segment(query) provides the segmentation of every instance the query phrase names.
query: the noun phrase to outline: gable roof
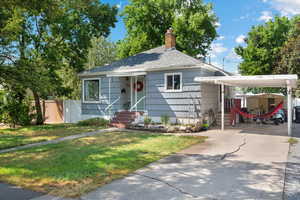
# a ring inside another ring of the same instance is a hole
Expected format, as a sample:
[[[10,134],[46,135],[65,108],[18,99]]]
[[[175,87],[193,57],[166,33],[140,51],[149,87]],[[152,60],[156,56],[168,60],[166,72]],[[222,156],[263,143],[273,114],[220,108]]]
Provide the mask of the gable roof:
[[[183,53],[179,51],[174,48],[166,49],[164,45],[147,51],[145,51],[130,57],[116,61],[108,65],[103,66],[94,68],[80,73],[79,76],[88,76],[113,73],[134,72],[160,71],[170,69],[181,69],[197,67],[204,67],[210,70],[216,71],[220,72],[225,75],[230,75],[230,73],[216,67],[212,65],[207,64]]]

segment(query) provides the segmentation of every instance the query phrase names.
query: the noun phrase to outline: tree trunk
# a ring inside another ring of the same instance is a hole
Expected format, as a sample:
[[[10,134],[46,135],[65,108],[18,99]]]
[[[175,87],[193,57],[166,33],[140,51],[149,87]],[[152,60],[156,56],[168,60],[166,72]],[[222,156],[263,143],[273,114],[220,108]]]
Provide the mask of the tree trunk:
[[[39,95],[35,92],[33,92],[33,94],[35,102],[35,107],[37,116],[36,117],[36,125],[42,125],[44,123],[42,110],[41,108],[40,99]]]

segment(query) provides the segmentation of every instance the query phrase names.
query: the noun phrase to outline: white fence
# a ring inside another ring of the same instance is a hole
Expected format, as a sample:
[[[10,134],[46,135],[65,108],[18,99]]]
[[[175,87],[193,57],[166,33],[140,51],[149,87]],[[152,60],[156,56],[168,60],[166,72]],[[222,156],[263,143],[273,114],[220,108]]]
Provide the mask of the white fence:
[[[64,100],[63,104],[64,110],[63,112],[64,116],[64,123],[76,123],[81,120],[89,119],[90,118],[98,117],[100,116],[92,115],[82,115],[81,112],[81,101],[79,100]]]

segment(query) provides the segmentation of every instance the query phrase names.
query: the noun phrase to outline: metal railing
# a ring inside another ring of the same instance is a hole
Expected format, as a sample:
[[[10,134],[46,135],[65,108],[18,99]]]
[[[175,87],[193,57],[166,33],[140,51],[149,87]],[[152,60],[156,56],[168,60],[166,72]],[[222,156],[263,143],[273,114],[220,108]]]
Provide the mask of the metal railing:
[[[145,99],[146,96],[144,96],[138,100],[129,110],[131,112],[133,109],[134,107],[137,112],[137,105],[144,99]]]
[[[105,108],[104,111],[107,111],[109,109],[116,103],[120,100],[120,97],[118,97],[118,98]]]

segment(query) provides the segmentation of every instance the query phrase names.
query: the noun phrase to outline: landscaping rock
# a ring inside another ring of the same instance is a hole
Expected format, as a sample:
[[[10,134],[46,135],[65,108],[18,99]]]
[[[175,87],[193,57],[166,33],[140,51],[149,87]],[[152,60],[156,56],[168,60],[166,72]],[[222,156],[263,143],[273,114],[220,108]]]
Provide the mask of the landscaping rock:
[[[173,133],[176,132],[176,127],[173,127],[171,126],[167,128],[167,132],[169,133]]]
[[[184,126],[180,126],[179,129],[181,131],[185,131],[186,129],[186,127]]]

